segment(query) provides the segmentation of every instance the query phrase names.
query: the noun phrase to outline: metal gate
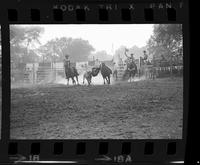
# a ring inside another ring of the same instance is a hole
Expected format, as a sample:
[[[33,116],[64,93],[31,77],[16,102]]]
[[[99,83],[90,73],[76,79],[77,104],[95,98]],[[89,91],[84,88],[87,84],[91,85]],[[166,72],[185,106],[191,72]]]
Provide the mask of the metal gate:
[[[28,63],[30,64],[26,64],[24,68],[11,68],[11,82],[14,83],[30,83],[34,84],[39,83],[51,83],[55,81],[56,81],[57,77],[64,77],[65,74],[64,73],[63,63]]]

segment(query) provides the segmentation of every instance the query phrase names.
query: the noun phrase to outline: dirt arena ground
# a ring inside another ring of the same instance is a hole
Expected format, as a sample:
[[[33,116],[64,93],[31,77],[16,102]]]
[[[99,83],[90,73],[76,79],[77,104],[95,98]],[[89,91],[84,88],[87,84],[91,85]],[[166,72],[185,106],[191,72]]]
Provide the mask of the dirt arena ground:
[[[166,79],[146,80],[129,83],[121,83],[113,85],[72,86],[68,86],[60,84],[35,86],[22,88],[15,88],[11,89],[11,138],[14,139],[170,139],[178,139],[182,138],[183,106],[183,82],[182,78],[174,78],[176,79],[164,78]]]
[[[1,129],[2,121],[2,87],[0,87],[0,140],[1,138],[1,131],[2,127]]]

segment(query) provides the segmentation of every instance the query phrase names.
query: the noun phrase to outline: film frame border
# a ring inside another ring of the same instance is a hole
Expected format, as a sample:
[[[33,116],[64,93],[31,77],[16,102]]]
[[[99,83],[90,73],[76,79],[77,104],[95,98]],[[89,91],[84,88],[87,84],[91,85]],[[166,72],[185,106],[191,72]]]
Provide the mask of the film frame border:
[[[8,154],[10,145],[18,148],[17,153],[25,154],[27,158],[36,151],[36,156],[38,152],[37,146],[39,146],[39,151],[40,159],[45,160],[50,160],[47,158],[51,157],[59,160],[66,156],[70,159],[76,158],[82,160],[88,160],[81,163],[99,162],[94,159],[99,155],[106,155],[115,159],[114,156],[125,155],[130,155],[133,163],[139,161],[144,160],[148,162],[160,162],[174,160],[183,160],[184,156],[187,132],[187,125],[188,105],[188,90],[187,86],[189,85],[189,56],[185,56],[185,54],[189,54],[189,27],[188,8],[187,1],[169,2],[172,3],[176,10],[176,20],[167,20],[166,9],[161,10],[157,7],[153,7],[154,20],[146,21],[144,11],[146,9],[150,9],[146,12],[152,12],[150,8],[149,3],[153,4],[166,3],[166,1],[156,2],[150,0],[148,1],[135,1],[135,6],[138,6],[134,10],[134,14],[131,12],[131,19],[127,20],[122,20],[121,12],[118,8],[118,11],[108,10],[109,17],[108,21],[103,21],[99,20],[98,12],[99,6],[97,6],[98,2],[105,5],[116,4],[122,9],[127,9],[131,5],[130,1],[117,2],[109,1],[110,3],[99,1],[91,2],[93,1],[88,0],[88,4],[82,1],[70,1],[71,4],[76,5],[90,5],[95,10],[86,15],[86,20],[77,20],[77,11],[72,11],[72,13],[67,12],[60,9],[56,11],[61,11],[64,16],[62,20],[54,20],[53,13],[55,12],[55,1],[43,1],[45,2],[34,1],[35,3],[28,3],[22,0],[13,2],[9,1],[5,4],[7,5],[2,6],[0,14],[2,38],[2,95],[6,97],[2,97],[2,135],[0,143],[1,147],[1,153],[4,153],[0,159],[4,161],[11,161]],[[10,132],[9,125],[10,115],[10,111],[5,109],[10,109],[10,83],[10,65],[9,27],[10,24],[70,24],[85,24],[89,23],[92,24],[133,24],[145,23],[149,24],[162,23],[168,24],[179,23],[183,24],[183,30],[184,68],[184,110],[183,117],[184,121],[183,126],[183,139],[174,139],[132,140],[85,140],[12,140],[9,138]],[[63,154],[55,156],[52,150],[56,142],[59,144],[63,144]],[[98,153],[106,151],[99,151],[102,142],[108,143],[109,147],[107,153],[102,154]],[[177,152],[174,154],[167,154],[167,145],[175,146]],[[15,14],[15,9],[17,12],[18,20],[8,20],[9,16],[9,10]],[[127,153],[123,154],[123,143],[130,144],[128,148],[131,150],[129,154]],[[85,152],[82,154],[77,154],[77,152],[84,152],[77,149],[80,144],[85,145]],[[146,151],[145,146],[151,146],[146,148],[151,148],[153,142],[153,154],[144,154],[152,151]],[[36,20],[31,19],[31,14],[36,13]],[[45,153],[44,148],[49,148],[50,153]],[[56,5],[62,5],[64,1],[58,1]],[[66,148],[74,149],[71,154]],[[115,148],[110,149],[110,146],[118,146]],[[11,151],[11,155],[16,155],[16,154]],[[182,7],[179,8],[180,3],[182,3]],[[38,21],[38,10],[40,16]],[[157,159],[159,154],[161,159]],[[134,152],[136,148],[138,152]],[[30,146],[27,149],[26,146]]]

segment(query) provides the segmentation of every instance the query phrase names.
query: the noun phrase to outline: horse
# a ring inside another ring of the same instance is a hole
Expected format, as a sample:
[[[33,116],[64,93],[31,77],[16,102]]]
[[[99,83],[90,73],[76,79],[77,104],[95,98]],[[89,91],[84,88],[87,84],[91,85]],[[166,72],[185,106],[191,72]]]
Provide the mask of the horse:
[[[101,71],[101,74],[103,78],[104,82],[105,85],[105,79],[108,85],[109,83],[110,85],[110,75],[112,74],[112,70],[107,66],[106,67],[105,63],[101,63],[103,64],[100,64],[100,66],[96,68],[92,68],[92,76],[94,76],[98,75],[99,71]]]
[[[76,82],[77,80],[77,85],[78,83],[79,85],[78,76],[79,75],[76,68],[74,67],[72,67],[68,64],[66,64],[64,65],[65,69],[65,73],[67,81],[67,85],[69,85],[69,79],[71,78],[72,79],[72,83],[75,84],[76,84]],[[75,82],[74,77],[76,77],[76,80]]]
[[[127,69],[125,70],[125,74],[123,76],[124,79],[128,74],[128,76],[130,80],[131,83],[131,78],[134,78],[135,74],[136,76],[137,70],[137,66],[134,61],[130,61],[132,62],[128,62],[127,65]]]

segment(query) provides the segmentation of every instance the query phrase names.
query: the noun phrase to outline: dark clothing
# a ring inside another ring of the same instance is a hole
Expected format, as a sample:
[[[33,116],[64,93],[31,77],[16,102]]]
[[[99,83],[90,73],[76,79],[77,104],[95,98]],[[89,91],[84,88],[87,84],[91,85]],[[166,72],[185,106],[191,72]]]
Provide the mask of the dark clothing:
[[[65,58],[64,61],[64,67],[70,67],[70,60],[69,60]]]

